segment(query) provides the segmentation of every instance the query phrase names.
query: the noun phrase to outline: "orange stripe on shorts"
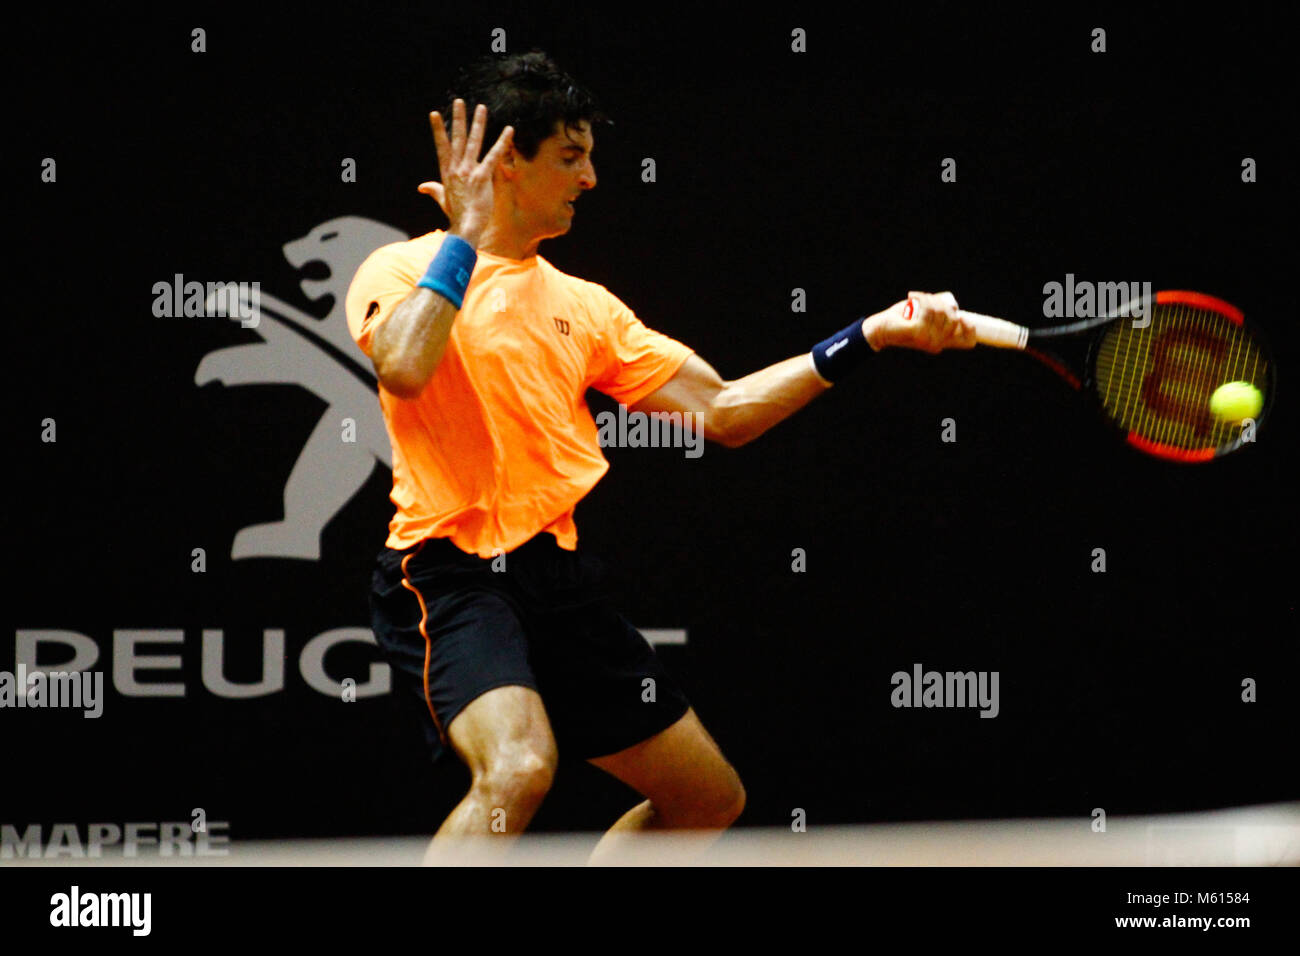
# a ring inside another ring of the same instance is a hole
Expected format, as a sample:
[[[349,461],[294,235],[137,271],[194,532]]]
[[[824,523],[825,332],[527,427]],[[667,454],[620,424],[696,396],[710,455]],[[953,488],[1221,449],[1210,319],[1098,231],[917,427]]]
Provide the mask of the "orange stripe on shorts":
[[[421,610],[419,629],[425,641],[426,649],[423,671],[423,685],[424,697],[440,739],[445,745],[446,737],[431,700],[429,688],[429,671],[431,652],[431,640],[427,632],[427,608],[421,594],[409,579],[407,572],[407,563],[421,551],[427,539],[420,542],[415,551],[403,558],[401,566],[403,576],[402,585],[415,594]]]

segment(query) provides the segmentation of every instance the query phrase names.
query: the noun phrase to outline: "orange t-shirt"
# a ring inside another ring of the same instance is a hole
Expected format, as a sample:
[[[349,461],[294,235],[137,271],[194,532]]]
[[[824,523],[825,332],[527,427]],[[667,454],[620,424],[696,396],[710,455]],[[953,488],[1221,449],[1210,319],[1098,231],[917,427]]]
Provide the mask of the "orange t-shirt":
[[[393,449],[393,501],[397,510],[389,526],[388,547],[401,550],[429,537],[447,537],[463,551],[485,557],[512,550],[544,530],[552,533],[563,548],[576,549],[575,506],[608,469],[584,395],[590,386],[629,407],[671,379],[694,350],[643,325],[630,308],[602,286],[561,272],[540,256],[516,261],[480,251],[460,312],[456,316],[443,357],[420,396],[406,401],[379,387],[379,397]],[[417,238],[380,247],[365,260],[351,283],[345,305],[350,332],[363,352],[370,356],[373,333],[422,278],[446,233],[438,230]]]

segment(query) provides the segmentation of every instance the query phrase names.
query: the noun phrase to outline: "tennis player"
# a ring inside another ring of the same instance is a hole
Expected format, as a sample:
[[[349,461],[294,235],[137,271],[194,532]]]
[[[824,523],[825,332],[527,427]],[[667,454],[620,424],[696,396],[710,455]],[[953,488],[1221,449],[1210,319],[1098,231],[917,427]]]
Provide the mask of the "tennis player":
[[[537,253],[541,241],[569,233],[582,195],[596,186],[594,131],[604,118],[592,96],[541,52],[487,58],[461,71],[452,105],[450,139],[441,113],[430,114],[442,181],[421,184],[449,216],[449,228],[377,249],[360,267],[345,302],[350,331],[377,371],[381,406],[392,442],[395,515],[375,570],[371,598],[373,629],[402,695],[418,707],[434,759],[453,751],[471,772],[470,790],[438,829],[425,860],[439,863],[445,836],[521,833],[553,784],[559,751],[588,760],[646,798],[621,816],[595,850],[593,862],[607,855],[623,832],[685,828],[718,834],[738,818],[746,802],[741,781],[647,641],[617,613],[602,561],[580,548],[573,510],[608,469],[584,395],[592,387],[638,413],[693,413],[706,439],[731,448],[751,441],[813,400],[884,346],[931,350],[974,346],[974,331],[956,317],[951,294],[919,294],[849,326],[802,354],[728,382],[688,346],[643,324],[628,306],[603,286],[563,273]]]

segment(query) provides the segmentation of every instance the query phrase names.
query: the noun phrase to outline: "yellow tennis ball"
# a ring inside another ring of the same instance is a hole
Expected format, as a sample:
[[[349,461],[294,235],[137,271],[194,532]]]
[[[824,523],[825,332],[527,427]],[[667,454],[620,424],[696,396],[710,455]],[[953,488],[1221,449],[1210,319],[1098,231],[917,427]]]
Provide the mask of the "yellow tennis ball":
[[[1259,389],[1250,383],[1243,381],[1233,381],[1220,386],[1210,397],[1210,411],[1223,422],[1239,422],[1247,418],[1256,418],[1263,407],[1263,396]]]

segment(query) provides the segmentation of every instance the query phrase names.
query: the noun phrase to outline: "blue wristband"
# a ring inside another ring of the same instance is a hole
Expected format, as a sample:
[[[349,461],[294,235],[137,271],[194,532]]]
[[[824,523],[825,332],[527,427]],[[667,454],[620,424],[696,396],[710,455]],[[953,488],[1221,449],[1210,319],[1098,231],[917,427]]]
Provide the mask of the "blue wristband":
[[[458,236],[447,234],[424,276],[417,284],[440,294],[454,304],[458,310],[462,307],[464,295],[471,278],[477,258],[476,250],[470,243]]]
[[[827,381],[834,383],[863,362],[873,351],[862,329],[863,319],[859,318],[850,325],[814,346],[811,353],[814,366],[818,374]]]

